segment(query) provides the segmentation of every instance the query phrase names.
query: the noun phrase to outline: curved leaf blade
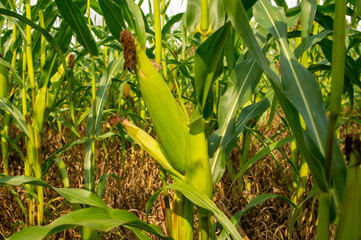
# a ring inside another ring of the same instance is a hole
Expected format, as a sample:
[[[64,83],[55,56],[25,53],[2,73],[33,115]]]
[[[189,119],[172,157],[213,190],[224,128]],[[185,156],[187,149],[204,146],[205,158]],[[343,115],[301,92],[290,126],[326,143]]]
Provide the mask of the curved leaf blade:
[[[61,15],[66,22],[71,26],[75,33],[80,44],[85,47],[89,53],[93,56],[98,56],[99,54],[98,48],[93,36],[91,33],[82,13],[76,4],[71,0],[55,0],[58,9]]]
[[[28,228],[26,228],[7,239],[12,240],[21,239],[34,240],[43,239],[57,233],[76,226],[87,227],[102,231],[108,231],[120,225],[133,227],[141,229],[153,234],[163,239],[171,239],[165,236],[152,226],[141,221],[133,214],[124,210],[107,208],[85,208],[67,214],[55,220],[47,226],[35,226]]]
[[[124,16],[123,16],[121,8],[111,0],[99,0],[99,4],[102,10],[104,18],[110,31],[114,37],[118,40],[119,40],[121,30],[126,28],[124,20]]]
[[[222,211],[206,196],[190,185],[183,183],[174,183],[165,187],[169,188],[180,192],[196,205],[200,207],[208,210],[212,212],[217,219],[222,225],[229,235],[231,235],[233,239],[237,240],[241,240],[243,239],[236,229],[230,221]]]
[[[25,133],[28,137],[30,136],[28,127],[22,114],[18,108],[7,99],[2,97],[0,97],[0,109],[2,109],[10,113],[14,120],[18,128]]]

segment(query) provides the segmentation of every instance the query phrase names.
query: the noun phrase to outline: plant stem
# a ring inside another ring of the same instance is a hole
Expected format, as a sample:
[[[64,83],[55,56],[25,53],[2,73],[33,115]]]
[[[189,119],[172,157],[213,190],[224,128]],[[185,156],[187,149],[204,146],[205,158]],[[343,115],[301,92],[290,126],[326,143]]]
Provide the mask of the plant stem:
[[[159,165],[160,171],[160,176],[162,181],[163,187],[163,195],[165,210],[165,215],[167,226],[168,235],[171,236],[172,236],[172,222],[170,209],[169,196],[168,189],[165,188],[167,184],[166,179],[166,171],[160,166]]]
[[[335,2],[335,10],[334,33],[334,41],[332,51],[332,80],[331,85],[330,108],[330,112],[329,123],[327,132],[326,153],[326,161],[325,172],[328,183],[330,183],[332,166],[333,149],[335,133],[335,127],[337,123],[337,120],[341,110],[341,99],[343,91],[344,82],[345,54],[345,28],[346,22],[345,18],[346,14],[346,0],[339,0]]]
[[[199,226],[199,239],[202,240],[208,240],[210,239],[210,235],[209,235],[211,231],[210,226],[210,215],[204,215],[200,213],[198,214]]]
[[[32,105],[34,108],[35,104],[35,85],[34,70],[33,65],[32,48],[32,44],[31,27],[28,25],[26,25],[26,39],[27,43],[26,48],[27,64],[28,68],[28,76],[30,81],[31,93],[31,97]],[[30,21],[31,19],[31,11],[30,0],[26,0],[26,16]]]
[[[90,185],[91,185],[89,190],[93,192],[94,192],[95,188],[95,178],[94,180],[95,172],[95,156],[96,152],[95,143],[95,136],[96,128],[95,130],[96,124],[95,126],[96,118],[96,90],[95,71],[95,67],[94,58],[96,57],[92,57],[91,60],[92,81],[92,109],[93,115],[92,138],[92,145],[91,149],[92,151],[91,170],[90,168],[91,173],[90,173],[93,179],[91,181]]]
[[[194,210],[193,212],[194,205],[179,192],[175,190],[174,197],[173,205],[172,226],[172,236],[174,240],[189,240],[193,239],[193,226]]]
[[[161,26],[160,13],[160,5],[159,0],[155,0],[153,1],[154,5],[154,16],[155,34],[155,61],[158,65],[159,64],[161,63],[162,45]]]
[[[7,153],[8,155],[7,141],[6,139],[1,137],[1,144],[2,154],[3,166],[3,170],[5,175],[9,175],[8,160],[8,158]],[[2,134],[7,135],[8,137],[10,123],[11,119],[11,115],[7,112],[5,112],[3,116],[2,123]]]
[[[41,55],[40,62],[40,68],[42,69],[45,64],[45,62],[46,56],[45,58],[46,51],[45,38],[42,34],[41,36],[41,53],[40,57]],[[39,10],[38,15],[39,13],[39,17],[40,25],[41,27],[45,28],[43,12],[43,10]]]
[[[208,4],[208,0],[201,0],[201,27],[202,39],[202,43],[205,39],[207,34],[208,34],[209,26],[209,15]]]
[[[319,198],[319,211],[318,216],[317,235],[317,239],[320,240],[329,240],[329,233],[330,205],[330,197],[328,193],[320,193]]]

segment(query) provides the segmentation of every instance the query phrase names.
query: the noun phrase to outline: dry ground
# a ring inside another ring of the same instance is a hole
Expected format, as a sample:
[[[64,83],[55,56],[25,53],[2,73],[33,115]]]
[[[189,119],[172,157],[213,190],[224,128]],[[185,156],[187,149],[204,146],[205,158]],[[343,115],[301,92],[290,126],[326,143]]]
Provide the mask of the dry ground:
[[[103,199],[110,207],[128,210],[137,215],[140,219],[145,220],[145,210],[147,202],[153,193],[162,187],[157,164],[145,154],[141,157],[141,151],[127,145],[126,159],[122,159],[122,147],[119,139],[106,140],[106,154],[103,145],[97,144],[96,171],[96,180],[106,173],[114,173],[122,179],[118,180],[112,178],[108,179]],[[274,193],[288,198],[292,198],[292,173],[290,165],[282,154],[277,151],[273,151],[286,176],[285,180],[279,167],[271,156],[267,156],[251,167],[237,184],[230,188],[232,182],[231,173],[227,170],[215,189],[214,203],[229,217],[246,207],[249,201],[256,196],[266,193]],[[275,198],[253,208],[241,218],[241,227],[250,239],[287,239],[290,219],[293,209],[285,200]],[[24,222],[24,216],[13,195],[6,192],[3,186],[0,190],[0,233],[6,237],[22,229],[21,222]],[[309,200],[305,205],[296,222],[292,239],[315,239],[316,227],[317,201]],[[83,179],[84,174],[82,162],[85,156],[85,146],[79,145],[74,147],[62,156],[67,168],[71,188],[84,188]],[[67,129],[63,129],[61,133],[55,131],[53,126],[46,128],[43,140],[43,152],[46,158],[57,149],[71,141],[71,132]],[[49,223],[54,219],[70,211],[72,206],[68,203],[54,191],[46,189],[45,194],[45,202],[52,200],[51,206],[45,210],[45,224]],[[99,233],[100,239],[136,239],[132,233],[121,227],[115,229],[108,233]],[[152,209],[148,221],[165,229],[161,207],[159,198]],[[44,180],[55,187],[63,187],[60,174],[55,163],[47,174]],[[10,161],[10,175],[24,175],[22,161],[13,150]],[[257,129],[269,137],[282,130],[283,125],[278,117],[269,128],[262,125]],[[75,228],[58,234],[51,239],[80,239],[79,231]],[[239,169],[240,153],[236,147],[230,155],[230,162],[237,173]],[[254,139],[249,153],[249,157],[253,156],[261,147],[260,143]],[[20,187],[13,187],[25,204],[25,191]],[[360,126],[352,121],[351,132],[360,132]],[[312,187],[312,180],[309,175],[305,197]],[[290,156],[290,143],[282,148],[286,154]],[[85,123],[78,129],[81,134],[85,135]],[[280,139],[288,135],[285,131],[279,134],[276,139]],[[16,129],[12,128],[12,139],[18,133]],[[347,131],[344,127],[341,131],[341,137]],[[287,187],[286,181],[291,185],[291,193]]]

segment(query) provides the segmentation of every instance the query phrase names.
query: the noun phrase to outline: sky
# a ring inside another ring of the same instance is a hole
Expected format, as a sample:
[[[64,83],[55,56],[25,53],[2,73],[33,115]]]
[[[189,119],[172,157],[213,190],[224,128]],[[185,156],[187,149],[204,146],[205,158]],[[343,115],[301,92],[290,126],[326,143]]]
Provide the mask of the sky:
[[[171,2],[169,7],[167,10],[167,15],[171,16],[181,12],[185,12],[186,10],[186,5],[187,1],[185,0],[171,0]],[[143,4],[142,5],[142,9],[146,15],[149,11],[148,2],[148,0],[144,0]],[[297,1],[298,0],[286,0],[287,3],[289,7],[292,7],[296,5]],[[153,0],[150,1],[153,2]]]

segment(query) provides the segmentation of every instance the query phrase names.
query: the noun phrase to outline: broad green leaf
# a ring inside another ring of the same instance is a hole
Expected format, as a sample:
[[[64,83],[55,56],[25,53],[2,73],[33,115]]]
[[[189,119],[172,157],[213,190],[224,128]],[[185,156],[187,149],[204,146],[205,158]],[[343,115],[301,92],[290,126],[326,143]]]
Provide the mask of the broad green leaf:
[[[18,75],[16,71],[12,68],[11,64],[6,61],[2,58],[0,56],[0,64],[8,68],[12,73],[14,77],[19,88],[23,85],[21,77]]]
[[[16,186],[20,185],[27,184],[46,187],[51,188],[57,192],[67,200],[72,203],[86,204],[86,205],[98,207],[103,208],[109,208],[98,196],[91,192],[83,189],[65,188],[56,188],[37,178],[29,176],[21,175],[19,176],[14,176],[0,177],[0,185],[9,185]]]
[[[143,15],[141,10],[137,4],[132,0],[126,0],[127,4],[129,9],[133,15],[135,20],[135,29],[137,34],[137,38],[138,40],[141,44],[144,49],[146,47],[145,42],[146,44],[146,39],[144,22]]]
[[[273,65],[271,65],[260,47],[250,26],[248,16],[239,0],[231,0],[225,2],[225,7],[233,26],[239,35],[240,35],[247,46],[250,52],[255,58],[258,64],[270,78],[274,90],[276,95],[297,140],[301,151],[307,160],[315,181],[319,188],[323,191],[328,191],[328,187],[326,182],[322,164],[319,159],[322,159],[322,155],[317,151],[313,151],[313,146],[306,144],[305,133],[302,127],[299,113],[290,101],[286,95],[282,92],[280,79],[278,78],[277,71]]]
[[[85,49],[93,56],[98,56],[99,54],[98,48],[95,41],[93,36],[85,20],[83,15],[77,5],[71,0],[55,0],[57,6],[60,13],[63,18],[72,28],[75,33],[80,44],[84,46]]]
[[[324,159],[328,121],[320,90],[318,84],[310,72],[299,63],[291,51],[287,38],[287,32],[283,24],[279,23],[285,21],[285,16],[284,11],[274,6],[267,0],[260,0],[253,7],[255,20],[262,26],[272,33],[279,42],[281,50],[280,60],[282,81],[281,84],[281,89],[294,105],[301,115],[306,125],[306,132],[305,139],[311,151],[315,152],[316,150],[321,153],[323,157],[318,159],[323,167]],[[345,181],[345,174],[346,169],[342,154],[337,146],[334,152],[333,167],[333,177],[338,199],[342,198]],[[312,169],[312,173],[315,173],[316,169]]]
[[[323,40],[325,37],[330,35],[331,33],[332,35],[332,31],[331,31],[326,30],[316,35],[309,37],[307,42],[303,49],[302,50],[302,46],[299,46],[295,49],[294,54],[297,59],[299,59],[303,53],[301,52],[306,50],[315,44]]]
[[[20,35],[24,41],[25,43],[26,41],[26,35],[25,31],[21,25],[20,26],[19,22],[16,21],[12,18],[7,16],[14,16],[12,15],[4,14],[4,17],[10,21],[10,22],[14,23],[19,31]],[[0,2],[0,6],[3,10],[7,10],[5,6],[1,3]],[[14,14],[15,12],[15,7],[12,7],[12,10]],[[1,14],[2,14],[4,13],[0,13]]]
[[[254,118],[259,117],[269,108],[272,101],[273,101],[274,93],[272,90],[269,90],[263,98],[258,102],[250,105],[242,109],[242,110],[237,119],[236,126],[236,131],[237,137],[240,137],[240,135],[246,125],[248,121]],[[230,150],[232,149],[228,148],[227,152],[232,151]]]
[[[359,68],[353,58],[347,55],[345,55],[345,81],[350,81],[360,87],[361,87],[361,82],[359,76]],[[332,64],[332,51],[333,41],[325,38],[321,40],[323,41],[317,41],[318,44],[321,48],[327,60]]]
[[[174,25],[176,23],[182,20],[184,13],[179,13],[175,15],[170,18],[163,27],[162,30],[162,39],[164,40],[166,36],[170,31],[171,29]]]
[[[205,110],[208,109],[213,109],[213,104],[207,103],[208,95],[211,88],[212,83],[218,76],[217,72],[216,72],[219,62],[222,61],[222,57],[223,47],[229,31],[230,29],[230,24],[227,24],[220,29],[209,37],[205,42],[200,45],[197,49],[194,60],[195,76],[195,87],[200,105],[205,119],[209,117],[211,113]],[[207,108],[206,104],[211,104]]]
[[[275,4],[276,2],[277,6],[282,7],[285,9],[286,12],[288,10],[288,8],[287,4],[285,0],[275,0]]]
[[[147,236],[144,232],[141,231],[136,228],[132,227],[128,227],[128,229],[130,229],[134,234],[135,235],[141,240],[151,240],[151,238]]]
[[[104,72],[102,77],[100,81],[100,85],[96,93],[96,112],[95,117],[96,115],[95,126],[95,136],[99,136],[101,134],[102,120],[103,111],[105,102],[107,99],[108,89],[111,85],[112,81],[111,81],[117,71],[118,71],[122,68],[124,61],[123,57],[119,57],[119,58],[111,62],[108,67],[106,71]],[[90,112],[92,113],[92,109]]]
[[[65,58],[63,53],[59,45],[48,31],[37,24],[36,24],[27,18],[14,12],[10,11],[6,9],[0,8],[0,15],[10,16],[16,18],[40,32],[51,45],[56,51],[61,60],[63,65],[67,66]],[[65,75],[67,75],[67,69],[65,66]],[[24,35],[24,39],[26,39],[25,34]],[[20,30],[23,27],[19,27]]]
[[[86,152],[84,162],[84,181],[85,189],[86,189],[93,192],[95,189],[95,171],[93,163],[92,165],[93,159],[92,146],[94,139],[90,138],[88,138],[86,142]]]
[[[109,208],[97,195],[89,191],[84,189],[68,188],[53,188],[53,189],[67,200],[72,203],[76,203],[83,204],[90,206],[92,206],[102,208]]]
[[[2,109],[10,113],[12,117],[15,122],[16,126],[29,137],[29,130],[24,118],[20,110],[6,98],[0,97],[0,109]]]
[[[237,63],[237,64],[232,73],[226,90],[220,99],[218,109],[218,124],[219,128],[209,137],[208,141],[209,151],[209,155],[211,159],[211,168],[213,176],[213,183],[219,182],[218,181],[224,172],[219,172],[220,166],[225,164],[221,163],[223,156],[220,154],[229,154],[225,150],[229,149],[229,146],[238,135],[235,131],[236,129],[236,119],[238,110],[252,97],[254,90],[260,79],[262,73],[261,69],[253,58],[249,58],[248,60]]]
[[[278,85],[281,84],[277,74],[277,71],[274,66],[270,64],[269,60],[265,56],[265,55],[260,47],[252,29],[249,23],[249,19],[242,4],[240,0],[230,0],[224,2],[226,11],[231,22],[233,27],[236,31],[242,38],[245,43],[248,47],[250,52],[256,60],[258,64],[273,81]]]
[[[8,238],[9,240],[20,239],[34,240],[43,239],[61,231],[78,226],[87,227],[103,231],[108,231],[120,225],[133,227],[141,229],[153,234],[162,239],[168,239],[165,236],[152,226],[141,221],[133,214],[125,210],[106,208],[85,208],[69,213],[58,218],[46,226],[35,226],[28,228],[26,228]]]
[[[148,201],[146,207],[146,222],[148,222],[148,216],[151,209],[153,205],[157,199],[160,194],[162,193],[163,189],[160,189],[152,195]]]
[[[69,180],[67,172],[66,166],[64,162],[61,158],[57,158],[53,160],[57,163],[59,170],[59,171],[61,175],[64,187],[64,188],[68,188],[69,186]]]
[[[100,5],[97,0],[91,0],[90,3],[91,8],[97,13],[98,13],[98,14],[103,16],[103,13],[101,8]]]
[[[99,0],[99,4],[102,10],[104,18],[110,31],[114,37],[115,39],[119,40],[121,31],[126,28],[122,11],[119,5],[114,3],[112,0]]]
[[[304,48],[307,43],[309,35],[310,34],[314,19],[316,14],[317,6],[317,0],[304,0],[302,1],[301,2],[301,29],[302,45],[304,50]]]
[[[16,151],[19,155],[21,159],[22,159],[25,163],[26,159],[23,152],[20,149],[16,143],[16,139],[15,141],[9,137],[10,136],[4,134],[0,132],[0,136],[5,139],[6,139],[6,141],[10,144],[12,148],[16,150]],[[22,134],[18,135],[21,136],[22,136]],[[10,153],[10,150],[9,151]]]
[[[22,175],[20,176],[12,176],[0,177],[0,185],[7,185],[18,186],[24,184],[29,184],[47,187],[50,187],[51,189],[51,186],[43,181],[37,178],[29,176]]]
[[[169,188],[180,192],[187,198],[196,205],[204,209],[211,211],[219,222],[227,232],[234,240],[241,240],[243,239],[236,229],[224,213],[206,196],[190,185],[183,183],[174,183],[165,187]]]

